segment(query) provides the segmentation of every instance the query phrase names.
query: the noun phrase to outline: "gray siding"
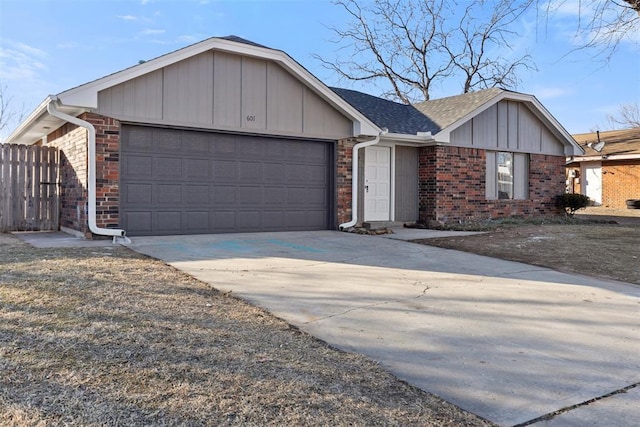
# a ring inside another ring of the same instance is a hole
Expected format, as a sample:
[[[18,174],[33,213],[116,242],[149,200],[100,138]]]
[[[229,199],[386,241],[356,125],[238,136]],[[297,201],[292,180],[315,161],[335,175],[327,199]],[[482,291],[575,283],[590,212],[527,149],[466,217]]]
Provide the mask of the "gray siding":
[[[272,133],[293,136],[337,139],[352,136],[353,130],[352,122],[283,68],[277,63],[255,58],[226,53],[208,51],[150,73],[101,91],[98,95],[98,112],[121,120],[217,129]]]
[[[492,106],[458,128],[451,133],[451,145],[455,146],[479,148],[504,151],[548,154],[564,156],[564,146],[525,104],[513,101],[502,101]]]
[[[395,221],[409,221],[414,222],[418,220],[418,149],[414,147],[396,146],[395,151]]]

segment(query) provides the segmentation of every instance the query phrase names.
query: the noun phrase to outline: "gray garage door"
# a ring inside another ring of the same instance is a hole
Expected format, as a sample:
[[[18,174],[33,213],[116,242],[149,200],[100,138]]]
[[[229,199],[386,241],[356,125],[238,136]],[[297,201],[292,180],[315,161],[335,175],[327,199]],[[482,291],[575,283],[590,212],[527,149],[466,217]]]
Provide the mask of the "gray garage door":
[[[125,125],[121,129],[121,200],[120,213],[123,227],[130,236],[238,232],[312,230],[329,229],[332,223],[332,171],[333,143],[324,141],[303,141],[255,136],[237,135]]]

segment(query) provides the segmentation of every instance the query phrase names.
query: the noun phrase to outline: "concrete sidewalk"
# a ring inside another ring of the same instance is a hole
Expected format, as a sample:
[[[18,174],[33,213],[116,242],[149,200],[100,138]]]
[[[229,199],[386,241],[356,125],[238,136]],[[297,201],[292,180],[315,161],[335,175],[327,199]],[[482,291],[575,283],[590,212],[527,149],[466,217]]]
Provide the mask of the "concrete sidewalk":
[[[558,410],[564,411],[550,421],[534,422],[536,426],[549,425],[632,426],[640,417],[639,393],[640,369],[640,286],[560,273],[548,269],[378,237],[327,231],[321,232],[243,234],[134,238],[132,249],[163,260],[225,292],[230,292],[263,308],[336,347],[370,356],[400,378],[503,426],[527,423]],[[611,396],[586,406],[571,407],[613,392]]]

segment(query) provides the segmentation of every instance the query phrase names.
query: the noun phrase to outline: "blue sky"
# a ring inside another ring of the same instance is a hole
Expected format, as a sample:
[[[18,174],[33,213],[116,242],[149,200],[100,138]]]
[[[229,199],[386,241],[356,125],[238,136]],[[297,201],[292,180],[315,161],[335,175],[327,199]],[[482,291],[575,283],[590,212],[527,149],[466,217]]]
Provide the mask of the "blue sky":
[[[12,100],[12,107],[31,111],[49,94],[54,94],[196,42],[214,36],[237,35],[267,46],[283,50],[328,85],[348,87],[377,95],[375,86],[354,86],[341,81],[312,57],[314,53],[328,58],[335,56],[336,46],[328,41],[334,36],[328,26],[343,26],[347,18],[340,8],[325,0],[244,1],[82,0],[0,0],[0,82]],[[542,25],[536,25],[535,13],[524,17],[518,25],[524,37],[517,42],[517,49],[531,52],[539,71],[523,73],[518,91],[535,95],[570,133],[579,133],[605,127],[607,114],[615,113],[621,104],[640,102],[640,37],[621,43],[618,51],[609,63],[592,60],[594,52],[584,51],[565,56],[572,50],[576,16],[568,0],[563,11]],[[453,85],[435,88],[434,98],[458,94],[458,89]]]

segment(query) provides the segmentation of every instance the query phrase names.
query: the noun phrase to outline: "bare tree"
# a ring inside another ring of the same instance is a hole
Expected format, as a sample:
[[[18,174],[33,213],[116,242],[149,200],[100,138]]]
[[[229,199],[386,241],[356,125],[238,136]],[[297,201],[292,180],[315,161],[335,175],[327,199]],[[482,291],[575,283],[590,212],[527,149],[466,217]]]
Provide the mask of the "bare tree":
[[[607,119],[608,123],[612,129],[621,128],[640,128],[640,104],[636,103],[622,104],[617,113],[612,115],[607,115]]]
[[[447,79],[460,82],[461,91],[466,92],[476,89],[499,86],[514,88],[519,81],[517,73],[524,69],[534,69],[535,65],[528,54],[513,57],[510,41],[519,37],[512,25],[535,0],[523,0],[516,2],[505,0],[472,0],[461,13],[456,3],[449,0],[375,0],[361,4],[355,0],[338,0],[334,3],[343,8],[352,19],[346,28],[332,28],[335,35],[334,42],[340,46],[337,58],[330,59],[316,56],[325,67],[335,72],[342,78],[353,81],[385,82],[390,89],[384,92],[382,96],[408,103],[429,100],[433,86]],[[493,10],[488,19],[480,19],[489,7]]]
[[[0,88],[0,136],[12,126],[21,121],[25,115],[25,110],[24,108],[17,110],[13,108],[13,98],[7,95],[7,87],[3,85]]]
[[[483,1],[470,3],[465,9],[463,16],[456,31],[447,33],[443,47],[448,53],[455,68],[461,72],[464,79],[463,93],[477,89],[482,89],[493,87],[516,88],[520,82],[518,75],[519,70],[536,70],[531,56],[527,54],[515,58],[511,58],[495,53],[491,53],[491,49],[498,49],[502,52],[510,53],[512,40],[519,38],[519,34],[512,29],[513,25],[528,8],[532,2],[526,0],[520,3],[512,1],[501,1],[494,3],[490,18],[486,20],[479,20],[474,17],[478,15],[479,8],[486,7],[487,3]],[[455,37],[459,36],[459,40],[447,40],[451,35]]]
[[[597,56],[607,61],[615,54],[623,40],[633,40],[640,31],[640,0],[582,0],[575,2],[571,0],[537,0],[535,5],[547,19],[551,18],[565,7],[572,7],[576,15],[575,34],[577,50],[589,49],[594,51]]]

